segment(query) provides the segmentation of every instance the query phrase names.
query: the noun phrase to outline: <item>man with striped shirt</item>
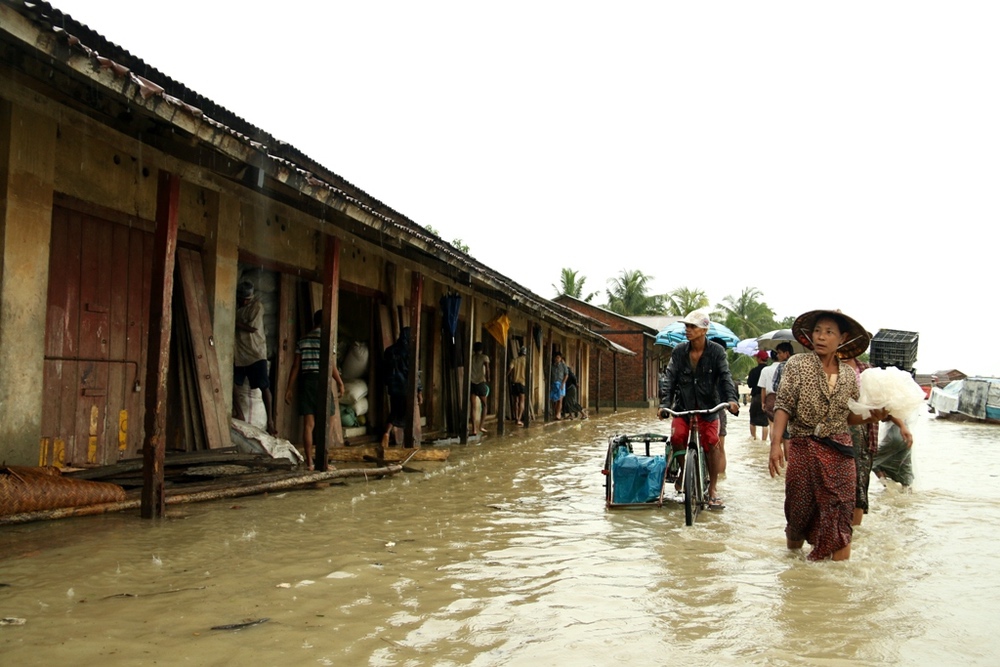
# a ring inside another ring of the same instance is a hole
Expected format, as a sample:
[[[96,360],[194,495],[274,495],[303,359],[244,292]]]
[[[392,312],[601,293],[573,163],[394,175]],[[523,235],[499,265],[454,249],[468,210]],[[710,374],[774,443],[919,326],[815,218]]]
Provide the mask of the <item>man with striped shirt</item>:
[[[307,468],[313,470],[313,434],[321,389],[320,376],[320,347],[323,310],[316,310],[313,320],[314,328],[297,342],[292,370],[290,373],[284,399],[286,404],[291,405],[293,387],[298,386],[297,408],[299,413],[303,418],[303,443]],[[337,386],[337,396],[344,395],[344,386],[334,358],[332,376]],[[335,350],[331,348],[331,354],[336,355]]]

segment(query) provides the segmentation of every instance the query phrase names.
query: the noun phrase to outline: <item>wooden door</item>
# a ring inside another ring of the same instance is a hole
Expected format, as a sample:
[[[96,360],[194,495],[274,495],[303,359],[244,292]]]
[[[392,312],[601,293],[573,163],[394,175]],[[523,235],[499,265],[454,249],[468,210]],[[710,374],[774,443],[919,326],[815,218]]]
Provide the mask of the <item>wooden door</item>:
[[[123,226],[93,216],[57,207],[53,214],[46,325],[44,391],[40,464],[97,465],[112,463],[126,454],[133,455],[142,447],[142,386],[147,331],[152,235],[142,230]]]

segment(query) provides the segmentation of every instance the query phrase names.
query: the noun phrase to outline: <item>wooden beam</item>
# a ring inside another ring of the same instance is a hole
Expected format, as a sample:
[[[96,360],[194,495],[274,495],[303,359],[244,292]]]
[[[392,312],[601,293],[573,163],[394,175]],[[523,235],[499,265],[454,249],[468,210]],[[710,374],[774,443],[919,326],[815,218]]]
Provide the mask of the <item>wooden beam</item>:
[[[420,423],[420,411],[418,386],[420,370],[419,366],[421,331],[421,308],[423,289],[423,276],[414,270],[411,274],[411,292],[409,309],[411,334],[409,351],[410,371],[407,381],[407,405],[411,408],[407,410],[404,437],[404,447],[411,448],[419,445],[422,439],[422,429]]]
[[[158,178],[156,220],[149,311],[149,329],[145,386],[145,439],[143,447],[143,487],[141,497],[141,517],[146,518],[163,517],[165,510],[164,483],[164,470],[167,381],[172,313],[171,309],[178,223],[180,180],[177,175],[160,170]]]
[[[460,444],[468,444],[471,410],[471,384],[472,348],[476,330],[476,323],[475,294],[468,296],[467,335],[465,340],[464,363],[460,387],[461,391],[460,402],[461,423],[459,427],[459,434]]]
[[[532,420],[533,372],[534,346],[534,324],[530,319],[527,323],[527,330],[525,342],[525,346],[527,349],[527,358],[525,362],[525,400],[524,413],[521,419],[526,429]]]
[[[277,323],[277,334],[278,340],[276,366],[276,391],[272,391],[274,398],[274,420],[279,432],[290,435],[289,439],[295,442],[301,442],[301,422],[295,410],[287,408],[283,399],[283,390],[286,386],[294,360],[295,349],[298,336],[298,327],[296,321],[296,304],[297,300],[296,289],[298,279],[293,275],[282,273],[279,277],[279,303]],[[312,313],[309,313],[311,323]]]
[[[507,336],[499,354],[500,358],[499,363],[496,364],[497,371],[494,375],[494,384],[497,388],[497,434],[502,436],[505,432],[505,426],[507,414],[507,387],[506,370],[508,362],[509,336]]]
[[[319,471],[328,471],[328,445],[334,447],[342,447],[344,443],[341,425],[338,398],[331,391],[331,376],[336,359],[334,343],[338,320],[337,314],[338,304],[340,257],[341,242],[338,237],[327,236],[326,241],[323,282],[323,311],[320,353],[320,393],[314,433],[315,457],[315,469]]]
[[[345,462],[360,462],[377,460],[380,456],[385,463],[397,463],[404,460],[419,461],[446,461],[450,453],[450,449],[437,447],[406,449],[397,447],[383,448],[379,446],[341,447],[331,452],[331,460]]]

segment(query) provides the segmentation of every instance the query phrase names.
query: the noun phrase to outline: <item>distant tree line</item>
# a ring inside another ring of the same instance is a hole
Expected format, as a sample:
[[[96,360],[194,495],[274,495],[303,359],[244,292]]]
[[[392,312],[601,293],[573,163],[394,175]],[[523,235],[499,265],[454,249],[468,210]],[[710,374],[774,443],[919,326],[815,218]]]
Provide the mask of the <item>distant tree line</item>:
[[[596,305],[625,316],[685,315],[693,310],[710,308],[710,300],[703,290],[685,286],[676,288],[665,294],[650,294],[649,284],[654,277],[637,270],[622,270],[619,276],[609,280],[605,303]],[[791,326],[795,316],[779,318],[766,303],[762,292],[754,287],[745,287],[738,296],[728,295],[710,311],[712,320],[729,328],[741,339],[755,338],[766,332]],[[552,284],[558,295],[567,295],[589,303],[598,295],[596,291],[583,296],[586,277],[569,268],[563,268],[559,285]],[[755,363],[751,357],[736,354],[729,350],[730,364],[734,377],[744,378]]]

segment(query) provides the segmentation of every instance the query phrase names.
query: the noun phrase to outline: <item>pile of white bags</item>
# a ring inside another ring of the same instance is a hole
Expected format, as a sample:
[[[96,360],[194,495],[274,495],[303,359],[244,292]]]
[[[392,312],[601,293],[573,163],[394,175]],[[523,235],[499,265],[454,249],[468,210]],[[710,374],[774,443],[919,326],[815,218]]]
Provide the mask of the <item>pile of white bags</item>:
[[[367,383],[364,379],[356,378],[357,379],[344,380],[345,393],[339,400],[340,404],[350,406],[353,410],[355,415],[360,417],[366,414],[369,408],[367,397],[368,387]]]

